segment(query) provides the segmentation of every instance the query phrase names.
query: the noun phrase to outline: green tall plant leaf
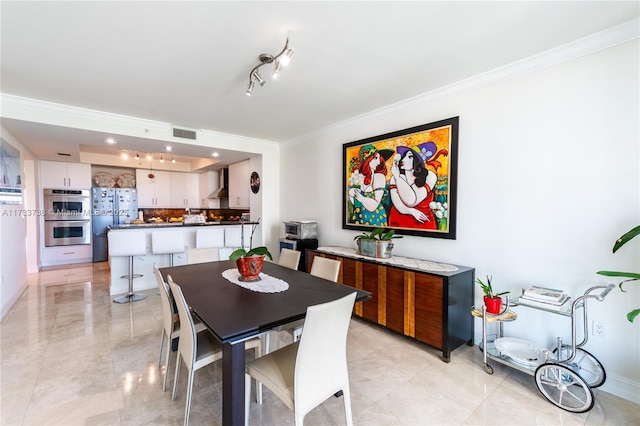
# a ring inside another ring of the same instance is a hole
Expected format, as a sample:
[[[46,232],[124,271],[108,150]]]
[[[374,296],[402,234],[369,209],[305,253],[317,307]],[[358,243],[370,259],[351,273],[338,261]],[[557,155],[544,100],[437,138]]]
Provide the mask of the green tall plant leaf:
[[[620,290],[624,292],[623,284],[632,281],[640,280],[640,273],[613,271],[598,271],[597,274],[612,277],[623,277],[628,279],[621,281],[618,285]],[[613,247],[613,254],[625,244],[636,236],[640,234],[640,225],[639,225],[629,231],[616,240]],[[629,312],[628,312],[626,316],[629,322],[633,322],[640,313],[640,309],[635,309]]]
[[[616,241],[613,248],[613,253],[617,252],[616,251],[630,240],[639,234],[640,234],[640,225],[639,225],[623,235],[617,240]]]

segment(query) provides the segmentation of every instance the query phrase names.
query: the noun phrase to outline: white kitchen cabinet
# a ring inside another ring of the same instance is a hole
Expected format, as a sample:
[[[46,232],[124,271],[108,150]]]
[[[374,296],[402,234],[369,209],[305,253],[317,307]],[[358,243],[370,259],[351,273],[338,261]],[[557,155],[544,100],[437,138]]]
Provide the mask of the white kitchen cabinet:
[[[44,188],[67,189],[88,189],[92,187],[91,176],[91,165],[87,164],[49,161],[40,161],[40,174],[41,186]]]
[[[241,162],[229,165],[229,182],[228,186],[229,204],[229,208],[249,208],[250,206],[249,200],[250,188],[250,160],[246,160]]]
[[[138,192],[138,206],[141,208],[152,208],[163,207],[167,208],[172,206],[171,193],[171,173],[163,171],[150,171],[146,169],[136,169],[136,185]],[[153,173],[154,178],[148,178],[149,173]]]
[[[89,243],[85,245],[62,246],[56,247],[43,247],[41,253],[41,264],[43,267],[78,263],[92,262],[92,258],[93,254],[92,247]]]
[[[199,181],[200,205],[201,208],[220,208],[220,199],[208,199],[209,195],[215,190],[217,190],[220,186],[219,172],[210,171],[199,174]]]
[[[178,208],[197,208],[200,206],[199,197],[199,178],[198,174],[190,173],[171,172],[171,207]]]

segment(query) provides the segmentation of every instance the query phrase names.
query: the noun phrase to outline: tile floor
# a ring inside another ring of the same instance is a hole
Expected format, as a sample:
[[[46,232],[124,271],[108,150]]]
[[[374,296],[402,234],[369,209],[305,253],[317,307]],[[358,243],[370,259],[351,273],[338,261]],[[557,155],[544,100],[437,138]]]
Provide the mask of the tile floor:
[[[46,271],[30,275],[28,289],[1,324],[1,425],[70,425],[93,424],[116,425],[179,425],[183,422],[187,374],[181,374],[177,401],[171,401],[171,392],[161,392],[161,371],[158,367],[161,321],[161,303],[156,291],[147,291],[148,299],[132,304],[114,304],[109,292],[107,263],[100,263]],[[348,351],[354,420],[355,425],[518,425],[539,424],[640,425],[640,406],[596,389],[596,404],[589,413],[571,414],[550,404],[539,394],[532,377],[496,364],[494,376],[483,372],[481,352],[475,347],[465,346],[453,351],[451,364],[442,363],[438,351],[355,318],[351,324],[348,341]],[[221,423],[221,365],[216,363],[196,372],[190,420],[191,425],[216,425]],[[292,424],[292,415],[284,405],[266,390],[263,406],[251,403],[250,424],[279,425]],[[342,399],[331,398],[305,417],[308,425],[345,424]],[[172,387],[175,358],[172,354],[168,383]],[[283,345],[288,335],[282,333],[277,337]]]

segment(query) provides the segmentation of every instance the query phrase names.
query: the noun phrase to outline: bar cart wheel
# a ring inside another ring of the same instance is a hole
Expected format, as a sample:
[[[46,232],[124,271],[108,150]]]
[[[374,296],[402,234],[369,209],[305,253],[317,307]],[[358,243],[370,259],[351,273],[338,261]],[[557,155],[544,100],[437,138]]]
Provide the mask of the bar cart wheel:
[[[494,370],[492,366],[486,363],[484,365],[484,371],[488,374],[492,375],[494,372]]]
[[[570,368],[581,376],[591,388],[596,388],[602,385],[606,380],[606,373],[604,368],[598,359],[589,352],[581,348],[576,348],[576,355],[572,361],[566,364]],[[562,353],[560,357],[555,357],[558,359],[568,359],[570,354],[571,346],[569,345],[562,345]],[[553,353],[557,354],[557,348],[554,348]]]
[[[534,373],[535,380],[539,390],[545,398],[553,404],[569,412],[580,413],[589,411],[594,406],[594,396],[592,390],[582,377],[569,368],[564,365],[553,363],[546,363],[539,366]]]

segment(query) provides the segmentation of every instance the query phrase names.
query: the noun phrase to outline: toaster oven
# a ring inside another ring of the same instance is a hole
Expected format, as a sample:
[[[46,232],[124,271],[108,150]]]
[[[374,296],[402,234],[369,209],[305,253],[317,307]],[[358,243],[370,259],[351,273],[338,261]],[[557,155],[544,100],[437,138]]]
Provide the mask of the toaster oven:
[[[318,239],[317,222],[313,221],[289,221],[284,223],[285,229],[285,237],[288,239],[295,239],[299,240],[308,239]]]

